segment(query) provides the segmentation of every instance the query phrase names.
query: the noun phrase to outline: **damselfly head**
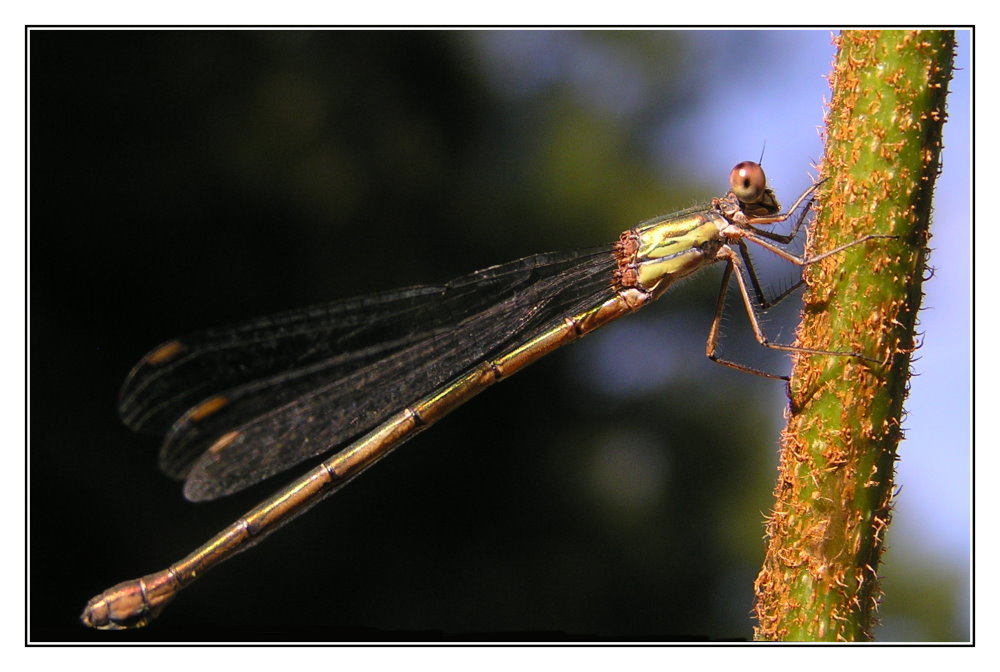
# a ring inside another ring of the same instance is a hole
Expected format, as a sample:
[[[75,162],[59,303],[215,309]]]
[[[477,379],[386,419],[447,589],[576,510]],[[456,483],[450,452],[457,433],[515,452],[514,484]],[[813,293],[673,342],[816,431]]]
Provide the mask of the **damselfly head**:
[[[760,202],[766,191],[766,176],[760,164],[750,161],[745,161],[735,165],[730,174],[730,187],[732,192],[741,202],[749,204]]]
[[[749,217],[763,217],[772,215],[780,211],[780,205],[772,190],[767,187],[767,180],[761,165],[751,161],[745,161],[735,165],[730,174],[730,192],[740,203],[740,209]]]

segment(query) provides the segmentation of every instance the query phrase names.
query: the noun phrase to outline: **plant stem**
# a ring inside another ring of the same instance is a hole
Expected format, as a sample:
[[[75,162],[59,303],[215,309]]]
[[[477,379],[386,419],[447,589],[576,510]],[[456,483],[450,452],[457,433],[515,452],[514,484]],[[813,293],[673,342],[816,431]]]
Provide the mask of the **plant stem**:
[[[890,519],[894,471],[910,365],[926,260],[933,186],[938,172],[947,85],[951,74],[955,35],[950,31],[847,31],[835,39],[839,49],[831,79],[834,94],[827,113],[826,150],[820,173],[829,180],[821,188],[819,211],[808,241],[807,254],[814,254],[871,234],[896,236],[866,241],[807,268],[803,318],[796,338],[800,346],[859,353],[872,360],[856,357],[798,356],[791,375],[788,425],[782,434],[775,506],[767,521],[768,546],[763,567],[755,582],[758,640],[853,641],[870,639],[881,594],[877,573]]]

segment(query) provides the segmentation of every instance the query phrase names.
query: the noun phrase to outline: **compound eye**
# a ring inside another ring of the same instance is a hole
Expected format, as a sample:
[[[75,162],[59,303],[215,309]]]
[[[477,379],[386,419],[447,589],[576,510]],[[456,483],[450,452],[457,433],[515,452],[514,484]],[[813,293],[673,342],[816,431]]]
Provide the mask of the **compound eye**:
[[[756,203],[760,201],[766,190],[766,178],[762,167],[757,163],[750,161],[745,161],[735,165],[730,174],[730,185],[732,193],[743,203]]]

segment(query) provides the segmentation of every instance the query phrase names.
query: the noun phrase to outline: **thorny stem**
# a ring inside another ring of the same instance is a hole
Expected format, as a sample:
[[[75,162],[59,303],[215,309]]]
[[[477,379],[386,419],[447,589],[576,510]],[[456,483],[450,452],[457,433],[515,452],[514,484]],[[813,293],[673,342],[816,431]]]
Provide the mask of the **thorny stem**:
[[[880,360],[879,365],[858,358],[797,356],[792,374],[788,426],[783,430],[774,508],[767,520],[768,549],[755,585],[756,640],[851,641],[870,639],[881,594],[877,574],[891,516],[894,471],[915,332],[926,260],[933,186],[938,172],[947,85],[951,75],[955,35],[950,31],[846,31],[834,40],[839,48],[831,78],[833,96],[827,113],[826,150],[820,173],[829,179],[821,188],[819,213],[811,231],[808,252],[815,254],[869,234],[890,234],[898,237],[867,242],[808,268],[803,320],[796,339],[799,346],[858,352]]]

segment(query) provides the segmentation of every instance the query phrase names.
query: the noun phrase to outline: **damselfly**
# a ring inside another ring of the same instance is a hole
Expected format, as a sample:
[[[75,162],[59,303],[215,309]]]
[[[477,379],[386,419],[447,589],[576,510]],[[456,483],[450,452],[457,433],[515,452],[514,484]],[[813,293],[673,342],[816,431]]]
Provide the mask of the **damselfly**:
[[[166,342],[148,353],[129,374],[121,392],[120,413],[129,428],[166,435],[159,458],[163,472],[185,480],[184,495],[192,501],[210,500],[243,489],[304,460],[337,449],[333,455],[240,518],[191,554],[161,571],[118,584],[90,600],[81,617],[84,624],[105,630],[146,626],[178,592],[214,566],[253,545],[340,488],[392,450],[497,381],[506,378],[546,354],[656,299],[678,280],[718,261],[726,265],[706,348],[707,356],[720,363],[758,375],[777,377],[715,355],[726,291],[734,274],[756,339],[768,348],[818,355],[859,355],[769,343],[756,317],[756,307],[768,307],[751,262],[747,242],[802,267],[877,236],[869,236],[806,259],[782,248],[796,237],[812,202],[815,183],[784,214],[758,163],[742,162],[730,174],[730,192],[706,205],[649,220],[622,233],[615,245],[582,251],[536,255],[476,272],[438,287],[413,287],[290,312]],[[758,228],[785,221],[800,212],[786,236]]]

